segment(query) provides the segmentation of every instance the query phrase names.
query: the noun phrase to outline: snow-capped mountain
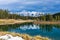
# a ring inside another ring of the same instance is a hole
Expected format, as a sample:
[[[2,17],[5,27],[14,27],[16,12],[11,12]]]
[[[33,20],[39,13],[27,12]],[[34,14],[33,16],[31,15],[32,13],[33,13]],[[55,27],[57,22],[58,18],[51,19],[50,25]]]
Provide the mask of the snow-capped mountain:
[[[45,14],[44,12],[39,12],[31,11],[33,12],[27,11],[23,11],[19,12],[10,12],[11,14],[15,13],[13,14],[19,14],[21,16],[29,16],[36,17],[41,16]]]

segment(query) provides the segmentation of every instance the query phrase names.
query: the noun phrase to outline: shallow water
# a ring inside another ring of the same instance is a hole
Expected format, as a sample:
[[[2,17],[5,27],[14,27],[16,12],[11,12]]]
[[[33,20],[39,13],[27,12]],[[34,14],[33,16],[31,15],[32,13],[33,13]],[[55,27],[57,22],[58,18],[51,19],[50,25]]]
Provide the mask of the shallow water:
[[[40,35],[40,36],[52,38],[50,39],[55,40],[60,40],[60,25],[52,25],[44,24],[46,25],[42,24],[38,24],[28,23],[22,23],[24,24],[20,24],[8,25],[1,25],[0,27],[0,31],[4,31],[13,32],[25,34],[28,34],[32,36]]]

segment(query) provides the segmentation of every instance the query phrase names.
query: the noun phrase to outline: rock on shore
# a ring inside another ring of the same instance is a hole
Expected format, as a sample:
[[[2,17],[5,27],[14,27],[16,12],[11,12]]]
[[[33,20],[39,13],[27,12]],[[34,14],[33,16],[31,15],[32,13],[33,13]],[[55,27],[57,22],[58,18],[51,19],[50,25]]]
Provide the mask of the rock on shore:
[[[46,37],[36,36],[33,37],[26,34],[21,34],[17,33],[5,32],[0,32],[0,40],[52,40]]]

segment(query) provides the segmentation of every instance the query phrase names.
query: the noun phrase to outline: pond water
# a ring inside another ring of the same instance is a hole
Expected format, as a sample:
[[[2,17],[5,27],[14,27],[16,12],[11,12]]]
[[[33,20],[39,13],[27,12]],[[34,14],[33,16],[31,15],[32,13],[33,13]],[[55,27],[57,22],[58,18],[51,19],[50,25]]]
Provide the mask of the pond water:
[[[50,39],[55,40],[60,40],[60,25],[55,25],[43,24],[39,24],[27,23],[22,23],[24,24],[20,24],[8,25],[0,25],[0,31],[4,31],[13,32],[25,34],[28,34],[32,36],[40,35],[40,36],[52,38]]]

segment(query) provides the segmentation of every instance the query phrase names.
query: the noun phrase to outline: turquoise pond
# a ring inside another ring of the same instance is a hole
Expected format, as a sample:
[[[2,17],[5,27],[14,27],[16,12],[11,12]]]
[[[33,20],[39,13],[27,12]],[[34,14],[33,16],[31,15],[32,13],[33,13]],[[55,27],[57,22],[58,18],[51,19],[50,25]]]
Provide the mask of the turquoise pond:
[[[13,32],[17,33],[28,34],[32,36],[41,35],[39,36],[51,38],[53,40],[60,40],[60,25],[56,25],[55,23],[55,25],[43,24],[39,24],[27,23],[22,23],[24,24],[20,24],[8,25],[0,25],[0,31],[4,31]]]

